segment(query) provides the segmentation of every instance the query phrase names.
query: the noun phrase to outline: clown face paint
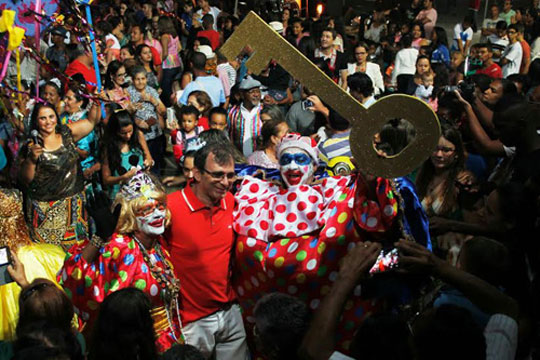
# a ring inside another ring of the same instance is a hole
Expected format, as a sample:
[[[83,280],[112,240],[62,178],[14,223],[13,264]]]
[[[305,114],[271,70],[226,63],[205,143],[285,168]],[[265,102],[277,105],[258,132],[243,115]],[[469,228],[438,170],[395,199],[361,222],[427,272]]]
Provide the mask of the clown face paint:
[[[146,234],[151,236],[155,236],[163,234],[165,229],[166,211],[164,205],[154,201],[148,203],[136,216],[136,222],[138,227],[140,231]]]
[[[304,150],[297,148],[289,148],[282,153],[279,160],[280,166],[280,173],[287,186],[295,186],[305,184],[309,182],[314,172],[314,166],[313,161],[309,155]]]

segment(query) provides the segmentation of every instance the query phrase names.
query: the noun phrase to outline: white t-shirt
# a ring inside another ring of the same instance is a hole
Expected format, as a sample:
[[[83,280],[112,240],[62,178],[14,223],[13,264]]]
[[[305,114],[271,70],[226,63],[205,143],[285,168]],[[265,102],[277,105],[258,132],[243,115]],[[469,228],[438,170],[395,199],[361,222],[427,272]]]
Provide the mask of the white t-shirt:
[[[503,53],[502,58],[506,58],[509,62],[502,67],[503,75],[503,79],[510,75],[519,73],[522,59],[523,52],[522,47],[519,41],[517,41],[513,44],[509,45]]]
[[[120,50],[121,48],[120,44],[116,36],[111,33],[107,35],[106,34],[105,39],[107,43],[110,39],[113,43],[113,44],[111,47],[111,49]]]
[[[450,50],[459,50],[458,40],[462,40],[462,46],[465,47],[466,42],[472,40],[473,36],[473,31],[471,27],[468,28],[464,30],[461,23],[455,24],[454,31],[452,49]]]
[[[212,15],[214,17],[214,21],[213,28],[216,32],[218,30],[217,27],[217,19],[221,11],[219,8],[211,6],[210,9],[210,11],[208,13]],[[201,9],[197,11],[197,14],[199,14],[202,22],[202,17],[206,14],[203,14],[203,10]]]

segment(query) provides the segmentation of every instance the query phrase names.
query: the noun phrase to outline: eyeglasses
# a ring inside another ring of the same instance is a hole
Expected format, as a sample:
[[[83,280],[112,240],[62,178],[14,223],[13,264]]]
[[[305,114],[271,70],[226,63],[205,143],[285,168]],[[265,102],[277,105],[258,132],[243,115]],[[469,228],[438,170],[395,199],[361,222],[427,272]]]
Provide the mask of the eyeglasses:
[[[448,154],[454,152],[455,150],[454,148],[444,147],[439,146],[432,152],[436,153],[440,151],[444,153],[444,154]]]
[[[279,160],[279,164],[283,166],[287,165],[294,161],[296,164],[301,165],[309,165],[312,160],[307,154],[301,153],[292,154],[286,153],[281,156]]]
[[[116,74],[116,77],[120,78],[123,77],[124,77],[128,74],[126,73],[122,73],[120,74]]]
[[[203,171],[209,174],[213,179],[221,181],[222,180],[226,177],[227,179],[231,181],[235,179],[237,176],[235,172],[230,172],[228,173],[221,171],[212,172],[207,170],[204,168],[203,167]]]
[[[262,91],[258,88],[253,88],[255,89],[251,89],[246,92],[251,95],[257,94],[260,94],[261,92]]]
[[[506,32],[509,34],[515,34],[518,32],[514,30],[510,30]]]

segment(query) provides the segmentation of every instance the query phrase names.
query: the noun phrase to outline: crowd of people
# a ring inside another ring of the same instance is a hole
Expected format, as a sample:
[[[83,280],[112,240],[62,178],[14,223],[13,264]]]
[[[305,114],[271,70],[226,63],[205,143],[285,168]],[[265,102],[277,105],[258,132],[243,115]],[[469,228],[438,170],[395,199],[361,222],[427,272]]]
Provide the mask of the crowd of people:
[[[520,9],[509,0],[489,2],[489,16],[480,23],[474,5],[449,34],[438,23],[438,4],[432,0],[376,1],[368,12],[345,6],[340,16],[329,16],[323,8],[310,12],[291,0],[258,1],[253,8],[271,27],[366,109],[379,99],[392,94],[408,94],[432,109],[442,126],[436,147],[413,173],[387,180],[365,172],[354,160],[350,136],[354,124],[272,59],[258,75],[245,66],[254,49],[248,45],[233,59],[219,51],[251,9],[244,2],[200,0],[101,0],[90,4],[94,27],[90,27],[71,2],[60,0],[55,16],[35,14],[43,25],[39,44],[29,36],[20,48],[20,65],[12,55],[0,91],[0,243],[2,276],[0,280],[0,359],[415,359],[531,359],[539,356],[540,326],[540,247],[537,243],[540,215],[540,2],[535,0]],[[381,162],[415,143],[417,131],[407,119],[390,119],[371,140]],[[0,58],[5,59],[8,32],[0,33]]]

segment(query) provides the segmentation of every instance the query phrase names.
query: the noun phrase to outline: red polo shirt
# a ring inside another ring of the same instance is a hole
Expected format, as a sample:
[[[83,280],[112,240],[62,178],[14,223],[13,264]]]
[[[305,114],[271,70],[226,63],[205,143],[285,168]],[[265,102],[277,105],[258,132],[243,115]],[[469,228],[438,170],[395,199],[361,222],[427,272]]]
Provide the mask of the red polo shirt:
[[[204,31],[200,31],[197,33],[197,37],[204,37],[208,39],[210,41],[212,50],[216,50],[220,45],[220,35],[217,31],[213,30],[202,30]]]
[[[219,207],[209,208],[200,201],[189,186],[183,189],[168,195],[167,203],[171,213],[171,225],[166,234],[175,273],[180,282],[181,304],[181,316],[184,325],[209,315],[221,309],[223,305],[235,300],[235,296],[230,281],[230,265],[234,242],[234,235],[232,227],[233,218],[234,198],[231,193],[227,193],[226,197],[222,200]]]
[[[500,79],[504,76],[502,76],[502,70],[501,68],[498,64],[494,63],[487,68],[483,68],[476,71],[477,74],[484,74],[494,79]]]
[[[64,72],[68,76],[72,76],[77,73],[82,74],[86,82],[87,82],[86,87],[89,92],[93,92],[96,88],[97,82],[95,70],[93,67],[88,67],[84,64],[78,60],[75,60],[69,64]]]

